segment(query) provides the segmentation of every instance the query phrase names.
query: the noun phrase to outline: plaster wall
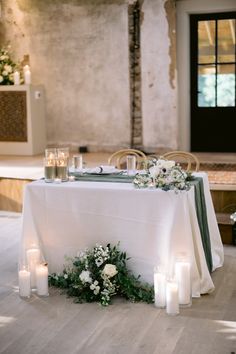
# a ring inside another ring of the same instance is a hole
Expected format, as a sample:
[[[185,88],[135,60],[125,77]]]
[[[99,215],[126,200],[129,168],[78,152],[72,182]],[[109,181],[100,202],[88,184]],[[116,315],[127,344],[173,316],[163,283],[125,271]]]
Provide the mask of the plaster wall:
[[[176,149],[178,142],[178,126],[176,106],[176,85],[175,58],[171,50],[171,35],[175,34],[175,23],[173,23],[175,16],[171,16],[166,5],[168,3],[173,3],[173,1],[155,0],[145,0],[142,8],[143,14],[143,20],[141,32],[142,92],[143,139],[144,149],[152,151],[170,149]],[[174,7],[171,8],[174,14]]]
[[[33,84],[41,84],[45,87],[46,99],[46,124],[48,145],[70,145],[73,149],[86,144],[91,151],[112,151],[122,147],[130,147],[131,139],[129,50],[128,27],[128,5],[134,3],[134,0],[1,0],[0,35],[0,45],[10,42],[16,58],[21,58],[29,53]],[[175,61],[170,52],[171,43],[170,30],[170,15],[165,4],[175,3],[173,0],[145,0],[140,2],[142,6],[141,41],[141,79],[143,138],[143,149],[155,152],[158,148],[176,148],[178,139],[176,105],[175,70]],[[174,15],[174,9],[169,8]]]
[[[34,84],[44,84],[47,99],[46,104],[47,140],[48,144],[69,144],[73,146],[88,145],[90,150],[111,149],[121,146],[129,146],[130,140],[130,107],[128,53],[127,4],[121,1],[114,1],[32,0],[2,0],[2,13],[0,21],[0,43],[10,42],[17,58],[22,58],[24,54],[29,54],[32,73],[32,80]]]

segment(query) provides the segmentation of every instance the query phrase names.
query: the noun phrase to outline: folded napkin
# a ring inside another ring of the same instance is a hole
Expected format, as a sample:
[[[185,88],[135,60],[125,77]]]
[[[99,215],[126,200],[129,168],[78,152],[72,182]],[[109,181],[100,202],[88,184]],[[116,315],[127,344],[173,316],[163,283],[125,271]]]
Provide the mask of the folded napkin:
[[[88,168],[83,171],[83,172],[87,173],[100,174],[107,174],[118,173],[121,171],[117,169],[116,170],[115,166],[105,165],[101,165],[101,166],[93,168]]]

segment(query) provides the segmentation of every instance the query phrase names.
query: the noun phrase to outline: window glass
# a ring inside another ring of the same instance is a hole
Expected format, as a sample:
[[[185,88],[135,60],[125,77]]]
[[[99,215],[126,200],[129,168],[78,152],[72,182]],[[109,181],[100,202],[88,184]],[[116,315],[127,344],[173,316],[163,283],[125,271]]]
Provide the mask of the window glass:
[[[199,64],[210,63],[214,63],[215,61],[215,21],[199,21],[198,24],[198,62]]]
[[[215,97],[216,75],[216,70],[214,65],[205,65],[203,66],[199,66],[198,69],[198,106],[201,107],[215,107],[216,103]]]
[[[218,20],[217,29],[217,36],[218,42],[217,40],[218,48],[217,61],[218,63],[229,62],[235,62],[235,20],[233,19],[227,19],[225,20]]]
[[[217,86],[217,106],[225,107],[230,106],[235,106],[235,65],[218,65]]]

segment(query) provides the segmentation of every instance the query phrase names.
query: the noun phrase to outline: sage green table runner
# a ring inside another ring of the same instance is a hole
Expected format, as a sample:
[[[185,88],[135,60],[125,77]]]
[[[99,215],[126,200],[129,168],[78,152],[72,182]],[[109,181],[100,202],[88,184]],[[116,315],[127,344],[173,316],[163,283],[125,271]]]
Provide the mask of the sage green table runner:
[[[195,204],[198,221],[203,247],[208,268],[211,273],[213,266],[212,258],[210,237],[208,225],[206,205],[205,201],[203,181],[202,177],[194,177],[189,183],[194,186],[195,192]],[[121,173],[119,174],[81,174],[74,172],[76,173],[69,173],[75,176],[76,180],[81,181],[105,182],[122,183],[132,183],[135,176],[128,176]]]
[[[76,180],[81,181],[103,182],[123,183],[132,183],[135,176],[129,176],[121,173],[107,174],[91,174],[87,173],[81,174],[74,172],[72,173],[70,173],[70,174],[75,176]]]
[[[194,178],[190,183],[194,186],[195,192],[195,204],[198,221],[204,251],[207,264],[209,271],[212,272],[213,266],[211,247],[210,235],[208,226],[207,213],[205,198],[204,193],[204,188],[203,181],[202,177],[194,177]]]

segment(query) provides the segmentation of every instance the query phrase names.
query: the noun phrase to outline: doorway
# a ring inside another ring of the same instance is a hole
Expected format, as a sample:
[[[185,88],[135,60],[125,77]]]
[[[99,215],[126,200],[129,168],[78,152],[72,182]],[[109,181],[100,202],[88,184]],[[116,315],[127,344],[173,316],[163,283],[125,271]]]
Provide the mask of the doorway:
[[[191,111],[190,144],[192,152],[236,152],[236,47],[235,43],[236,31],[236,12],[228,12],[224,13],[216,13],[195,15],[190,15],[190,73]]]

